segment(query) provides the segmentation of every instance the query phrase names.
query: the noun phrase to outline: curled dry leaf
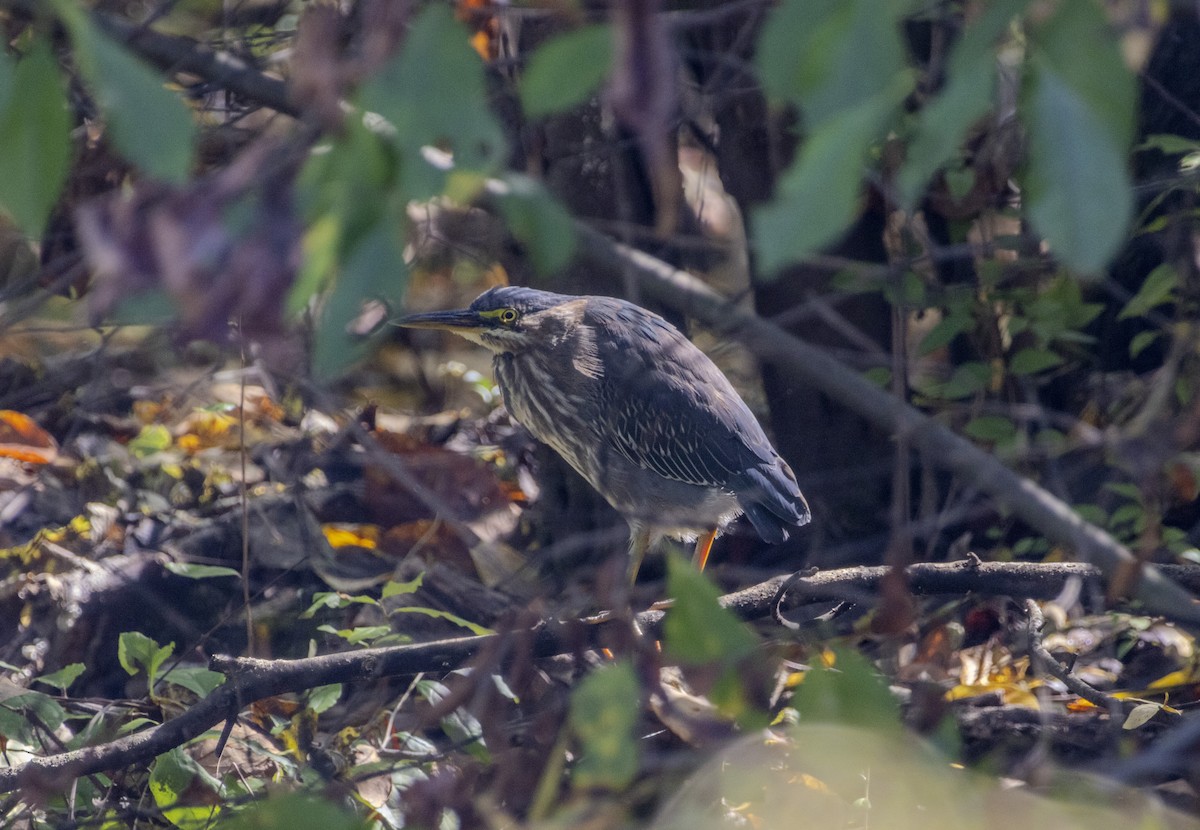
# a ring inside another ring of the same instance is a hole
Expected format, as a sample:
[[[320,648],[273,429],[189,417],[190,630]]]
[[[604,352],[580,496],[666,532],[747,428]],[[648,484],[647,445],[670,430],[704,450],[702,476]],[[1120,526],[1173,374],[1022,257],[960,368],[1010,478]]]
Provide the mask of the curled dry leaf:
[[[50,464],[58,457],[58,447],[53,437],[40,427],[33,419],[22,413],[10,410],[0,410],[0,457],[14,459],[22,462],[38,464]]]

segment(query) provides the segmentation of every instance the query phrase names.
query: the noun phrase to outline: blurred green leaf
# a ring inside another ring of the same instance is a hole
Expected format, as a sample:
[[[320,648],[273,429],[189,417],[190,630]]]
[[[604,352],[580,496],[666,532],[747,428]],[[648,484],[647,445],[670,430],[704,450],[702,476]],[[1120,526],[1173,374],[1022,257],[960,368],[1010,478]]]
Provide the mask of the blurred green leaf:
[[[379,218],[372,230],[364,236],[348,254],[337,275],[335,283],[323,303],[314,345],[313,370],[320,377],[330,378],[365,355],[372,343],[369,337],[352,333],[348,328],[362,311],[364,302],[375,298],[387,304],[397,304],[407,283],[408,270],[404,259],[399,220],[390,211]]]
[[[1135,358],[1161,336],[1161,332],[1157,331],[1146,331],[1137,333],[1132,339],[1129,347],[1130,357]]]
[[[40,239],[51,211],[57,200],[68,172],[71,154],[69,113],[57,62],[45,39],[38,38],[14,69],[7,54],[0,58],[0,87],[12,89],[12,94],[0,95],[4,103],[0,111],[0,202],[30,239]]]
[[[1050,350],[1038,348],[1025,348],[1018,351],[1009,362],[1009,370],[1014,374],[1019,376],[1030,375],[1058,366],[1063,362],[1061,357],[1056,353]]]
[[[773,100],[790,102],[802,108],[806,131],[822,129],[829,120],[866,105],[877,98],[881,91],[895,86],[897,76],[905,67],[905,51],[900,35],[900,18],[907,13],[907,4],[901,0],[786,0],[771,13],[760,37],[756,63],[764,88]]]
[[[1134,206],[1127,161],[1134,124],[1135,86],[1098,3],[1082,1],[1058,4],[1052,17],[1032,31],[1029,58],[1018,108],[1028,135],[1028,160],[1021,177],[1027,213],[1062,262],[1089,275],[1102,269],[1124,242]]]
[[[636,674],[628,660],[601,667],[582,680],[571,696],[569,723],[580,744],[579,757],[572,771],[572,782],[576,789],[586,790],[597,789],[621,791],[630,785],[638,772],[639,754],[634,730],[641,712],[641,698]]]
[[[167,89],[160,73],[138,59],[126,48],[98,30],[84,9],[69,0],[55,0],[55,8],[70,33],[78,65],[97,104],[104,113],[107,133],[116,149],[129,161],[150,175],[172,182],[184,182],[189,174],[197,135],[191,112],[179,95]]]
[[[912,207],[935,172],[957,154],[967,131],[995,105],[995,85],[997,72],[995,47],[1013,18],[1025,10],[1026,0],[1001,0],[988,5],[980,17],[969,25],[955,44],[947,61],[945,85],[935,98],[920,111],[914,134],[907,147],[905,161],[897,175],[897,185],[902,205]]]
[[[335,805],[331,801],[306,794],[285,793],[273,795],[251,806],[237,816],[219,825],[219,830],[367,830],[374,825]]]
[[[452,149],[457,168],[491,170],[500,164],[507,149],[504,133],[489,109],[483,63],[469,43],[470,32],[454,18],[451,7],[439,4],[426,6],[413,23],[398,54],[361,88],[360,102],[363,107],[384,117],[396,129],[396,142],[406,153],[405,164],[418,164],[420,147],[429,145]],[[436,194],[410,193],[409,198],[419,199]]]
[[[532,119],[570,109],[582,103],[599,88],[610,72],[613,56],[613,34],[610,26],[601,24],[585,26],[548,39],[534,51],[519,83],[519,92],[524,112]]]
[[[442,619],[464,628],[476,635],[482,636],[494,633],[491,629],[472,622],[452,613],[438,609],[414,606],[394,608],[389,614],[410,613],[420,614],[438,619]]]
[[[903,84],[893,83],[881,93],[851,109],[841,111],[808,136],[796,160],[783,176],[775,200],[755,210],[753,226],[755,247],[759,255],[760,271],[763,276],[772,276],[784,265],[808,255],[833,242],[846,230],[859,212],[861,185],[868,151],[894,113],[907,85],[906,78]]]
[[[240,573],[236,570],[225,566],[217,566],[180,562],[169,562],[164,566],[170,572],[189,579],[202,579],[224,577],[240,577]]]
[[[536,271],[540,274],[547,275],[564,268],[573,258],[576,243],[573,219],[563,206],[538,182],[526,176],[510,173],[505,176],[506,189],[498,196],[497,203],[510,231],[527,251]]]
[[[704,575],[678,556],[668,558],[668,590],[674,602],[667,610],[663,624],[664,650],[668,655],[684,664],[697,666],[715,663],[730,663],[748,655],[757,648],[760,638],[730,611],[719,605],[719,591]]]
[[[1139,316],[1160,305],[1173,301],[1175,289],[1179,284],[1178,273],[1171,263],[1162,263],[1156,267],[1147,275],[1138,291],[1129,301],[1119,314],[1117,319],[1126,319]]]
[[[899,706],[889,690],[886,682],[867,659],[853,649],[836,649],[834,665],[828,668],[813,668],[807,672],[802,683],[797,687],[792,704],[800,713],[805,724],[825,722],[854,726],[868,727],[882,734],[903,732]]]
[[[1016,427],[1009,418],[997,415],[983,415],[973,419],[964,426],[963,430],[965,434],[978,440],[994,442],[1001,442],[1008,441],[1016,435]]]
[[[172,446],[173,439],[170,432],[163,424],[147,424],[141,428],[140,433],[127,444],[128,448],[133,455],[140,458],[164,451]]]

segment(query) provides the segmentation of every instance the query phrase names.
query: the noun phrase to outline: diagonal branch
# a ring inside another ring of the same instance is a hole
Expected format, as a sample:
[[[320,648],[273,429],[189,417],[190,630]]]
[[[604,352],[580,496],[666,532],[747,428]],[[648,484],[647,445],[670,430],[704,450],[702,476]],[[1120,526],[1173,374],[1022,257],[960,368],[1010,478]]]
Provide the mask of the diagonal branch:
[[[1075,510],[1036,483],[1020,475],[949,428],[873,384],[823,350],[796,337],[753,312],[734,306],[689,274],[647,254],[611,240],[578,222],[575,227],[586,257],[630,276],[647,292],[715,330],[740,340],[761,359],[772,363],[794,379],[810,385],[858,413],[886,433],[904,435],[931,460],[987,493],[1049,539],[1074,550],[1083,560],[1096,564],[1112,583],[1125,569],[1137,569],[1138,561],[1130,551],[1107,532],[1084,520]],[[1200,625],[1200,606],[1193,595],[1163,577],[1161,570],[1146,564],[1132,592],[1149,610]]]

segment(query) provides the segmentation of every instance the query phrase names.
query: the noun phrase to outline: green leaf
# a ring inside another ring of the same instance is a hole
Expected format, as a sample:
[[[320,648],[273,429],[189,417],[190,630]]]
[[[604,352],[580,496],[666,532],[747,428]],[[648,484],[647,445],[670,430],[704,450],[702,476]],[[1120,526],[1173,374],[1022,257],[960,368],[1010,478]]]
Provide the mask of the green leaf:
[[[405,582],[398,582],[391,580],[385,583],[382,589],[381,598],[384,599],[399,595],[409,595],[414,593],[422,586],[425,574],[422,572],[413,579]]]
[[[911,208],[934,173],[956,155],[967,130],[992,108],[995,96],[996,64],[995,45],[1005,32],[1011,20],[1025,9],[1025,0],[1002,0],[989,5],[981,16],[965,29],[961,38],[953,47],[947,62],[946,82],[940,93],[920,113],[914,134],[908,145],[904,164],[897,175],[897,186],[902,204]]]
[[[1135,358],[1161,336],[1161,332],[1157,331],[1144,331],[1137,334],[1132,338],[1129,348],[1131,358]]]
[[[50,674],[38,677],[34,681],[46,684],[65,692],[69,687],[86,669],[84,663],[72,663]]]
[[[491,629],[477,624],[452,613],[436,609],[424,607],[407,606],[397,608],[389,613],[395,614],[402,613],[416,613],[438,619],[442,619],[469,630],[474,634],[482,636],[494,633]]]
[[[236,570],[228,567],[176,562],[169,562],[164,566],[170,572],[189,579],[201,579],[221,577],[240,577],[240,573]]]
[[[162,424],[146,424],[140,431],[128,444],[128,448],[135,457],[141,458],[170,449],[173,440],[169,430]]]
[[[392,219],[390,210],[378,220],[372,230],[350,251],[337,276],[336,282],[323,304],[314,344],[314,371],[319,377],[330,378],[366,354],[371,344],[370,338],[351,333],[348,328],[361,312],[366,299],[379,299],[385,302],[399,300],[407,281],[407,269],[403,254],[399,221]]]
[[[879,732],[896,734],[903,732],[898,704],[890,692],[887,684],[868,660],[856,651],[849,649],[837,649],[834,668],[815,668],[807,672],[802,683],[798,686],[792,704],[800,713],[804,723],[827,722],[866,727]]]
[[[1062,363],[1062,358],[1056,353],[1047,349],[1031,348],[1024,348],[1017,352],[1009,362],[1009,370],[1014,374],[1019,376],[1030,375],[1058,366]]]
[[[498,196],[497,203],[510,231],[527,251],[536,271],[540,274],[547,275],[566,267],[574,255],[576,242],[573,219],[563,206],[538,182],[526,176],[510,173],[505,176],[505,190]]]
[[[148,681],[148,688],[152,696],[159,669],[165,660],[171,656],[175,646],[173,642],[160,647],[156,641],[141,632],[132,631],[120,633],[118,645],[118,658],[121,665],[131,676],[136,674],[142,669],[146,670]]]
[[[373,825],[336,805],[329,800],[305,794],[291,793],[276,793],[261,801],[251,805],[244,811],[220,826],[220,830],[366,830]]]
[[[163,681],[186,689],[203,698],[225,682],[225,675],[201,666],[181,666],[172,669],[163,676]]]
[[[906,12],[906,3],[893,0],[785,0],[769,17],[760,38],[756,62],[765,90],[773,100],[790,102],[802,108],[806,130],[814,132],[849,110],[859,109],[879,96],[879,91],[893,86],[905,63],[905,51],[900,36],[900,19]]]
[[[327,711],[335,705],[341,697],[343,690],[343,685],[339,682],[318,687],[311,690],[308,697],[308,707],[318,714]]]
[[[613,56],[613,34],[610,26],[601,24],[587,26],[550,38],[534,51],[519,83],[519,93],[523,109],[528,117],[536,118],[570,109],[582,103],[598,90],[610,72]]]
[[[778,194],[772,202],[757,209],[754,224],[754,242],[760,258],[761,273],[765,276],[773,275],[784,265],[810,254],[832,242],[847,229],[859,211],[861,183],[868,150],[892,116],[902,95],[902,89],[893,83],[890,88],[856,107],[843,111],[832,117],[806,139],[798,157],[781,180]]]
[[[1097,2],[1058,3],[1055,15],[1035,30],[1018,108],[1028,133],[1028,160],[1021,177],[1027,213],[1062,262],[1090,275],[1104,267],[1123,243],[1132,214],[1133,202],[1127,159],[1134,123],[1135,86]]]
[[[641,696],[635,671],[627,660],[600,667],[576,686],[571,699],[569,721],[580,747],[579,757],[572,771],[572,784],[579,790],[604,789],[614,791],[624,790],[632,783],[638,771],[639,759],[638,746],[634,730],[641,712]]]
[[[929,330],[922,340],[918,352],[923,356],[947,345],[958,335],[971,331],[975,325],[975,321],[969,309],[954,310],[947,314]]]
[[[70,139],[70,117],[56,59],[43,38],[37,38],[24,58],[13,68],[7,55],[0,59],[0,76],[9,76],[14,94],[4,97],[8,100],[0,112],[0,203],[29,237],[39,240],[68,173],[71,152]]]
[[[704,575],[677,556],[668,558],[668,591],[674,599],[672,606],[667,610],[663,625],[664,650],[670,656],[687,665],[705,665],[713,663],[729,663],[746,656],[758,647],[758,637],[730,611],[719,605],[719,591]]]
[[[218,805],[194,804],[193,787],[198,778],[204,784],[200,789],[219,794],[221,784],[181,748],[176,747],[156,758],[149,779],[149,787],[156,804],[173,826],[182,830],[204,830],[211,827],[220,809]]]
[[[483,63],[470,44],[468,30],[454,19],[454,12],[448,5],[428,5],[414,21],[401,50],[382,70],[365,84],[361,91],[361,106],[384,117],[396,129],[396,143],[405,151],[405,163],[417,163],[419,149],[426,145],[452,148],[457,168],[489,170],[499,166],[507,149],[504,133],[489,109]],[[410,198],[421,198],[425,194],[410,193]]]
[[[963,431],[969,436],[978,440],[993,442],[1004,442],[1012,439],[1016,433],[1016,427],[1009,418],[997,415],[983,415],[973,419],[964,426]]]
[[[105,118],[107,135],[121,155],[150,175],[172,182],[185,182],[190,170],[196,135],[191,112],[180,96],[166,89],[160,73],[140,61],[127,49],[98,30],[84,10],[68,0],[56,0],[55,7],[70,32],[80,70]]]
[[[1179,283],[1179,275],[1171,263],[1162,263],[1156,267],[1147,275],[1138,291],[1129,301],[1119,314],[1117,319],[1126,319],[1143,315],[1151,309],[1174,300],[1174,293]]]

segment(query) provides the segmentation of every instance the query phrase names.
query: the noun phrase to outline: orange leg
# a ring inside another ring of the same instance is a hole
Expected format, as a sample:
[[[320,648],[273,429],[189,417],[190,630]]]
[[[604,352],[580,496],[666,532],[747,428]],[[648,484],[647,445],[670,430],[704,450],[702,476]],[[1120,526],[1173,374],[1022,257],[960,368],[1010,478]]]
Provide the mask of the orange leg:
[[[711,551],[712,546],[717,535],[717,529],[714,529],[698,538],[693,558],[693,562],[699,571],[703,571]]]

